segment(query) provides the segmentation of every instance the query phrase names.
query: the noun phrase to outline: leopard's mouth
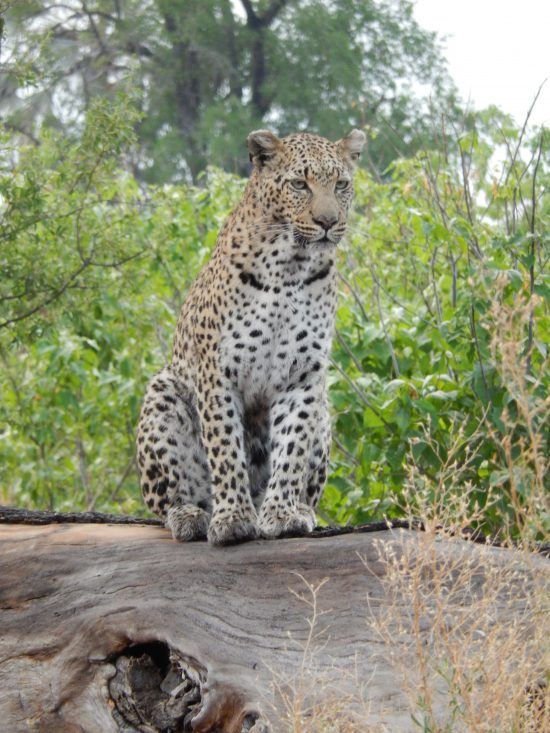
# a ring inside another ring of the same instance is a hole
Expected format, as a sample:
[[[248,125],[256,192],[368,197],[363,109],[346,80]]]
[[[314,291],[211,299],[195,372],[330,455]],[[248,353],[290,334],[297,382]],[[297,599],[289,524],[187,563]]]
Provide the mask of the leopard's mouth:
[[[322,248],[323,249],[337,246],[340,240],[340,237],[330,238],[332,237],[325,236],[319,239],[313,240],[309,242],[310,246],[314,246],[318,248]]]
[[[322,248],[333,247],[337,245],[341,237],[331,238],[326,235],[320,238],[314,239],[305,236],[299,232],[294,231],[293,236],[296,243],[304,248],[313,246]]]

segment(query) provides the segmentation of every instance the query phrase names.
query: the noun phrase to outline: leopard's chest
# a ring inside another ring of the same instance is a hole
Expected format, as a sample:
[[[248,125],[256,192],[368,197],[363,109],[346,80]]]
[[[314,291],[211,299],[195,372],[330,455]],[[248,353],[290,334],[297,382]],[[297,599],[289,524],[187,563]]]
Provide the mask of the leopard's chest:
[[[327,283],[306,285],[300,279],[271,287],[267,291],[246,287],[242,289],[237,304],[226,321],[220,345],[220,356],[225,373],[230,373],[232,381],[243,396],[245,403],[259,399],[271,399],[310,372],[324,369],[330,352],[336,299],[333,287]]]

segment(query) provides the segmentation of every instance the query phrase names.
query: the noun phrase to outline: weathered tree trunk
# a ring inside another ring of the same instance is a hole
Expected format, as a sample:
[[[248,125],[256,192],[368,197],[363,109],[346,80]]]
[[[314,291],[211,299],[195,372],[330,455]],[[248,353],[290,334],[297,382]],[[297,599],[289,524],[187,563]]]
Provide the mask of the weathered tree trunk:
[[[303,580],[315,587],[328,578],[317,594],[316,616],[326,610],[329,628],[316,656],[316,669],[328,672],[342,696],[357,677],[363,680],[373,722],[384,722],[390,731],[410,731],[410,718],[398,675],[388,660],[387,649],[366,625],[366,593],[383,609],[385,601],[380,545],[415,546],[421,533],[410,530],[391,530],[250,543],[218,549],[203,543],[177,544],[162,526],[81,523],[34,526],[13,523],[17,516],[7,511],[0,528],[0,730],[105,733],[112,731],[182,731],[234,733],[287,730],[286,716],[293,689],[310,660],[308,642],[312,609],[304,601],[313,600]],[[442,563],[460,544],[466,554],[506,561],[506,551],[457,541],[436,544]],[[408,598],[402,598],[403,612],[408,608]]]

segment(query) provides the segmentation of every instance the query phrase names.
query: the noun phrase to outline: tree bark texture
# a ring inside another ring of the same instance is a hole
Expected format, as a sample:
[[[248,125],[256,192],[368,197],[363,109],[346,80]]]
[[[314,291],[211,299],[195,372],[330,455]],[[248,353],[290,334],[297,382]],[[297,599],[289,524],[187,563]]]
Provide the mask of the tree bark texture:
[[[0,523],[0,729],[15,733],[21,731],[98,733],[144,731],[191,731],[201,733],[279,733],[290,729],[285,722],[285,684],[291,686],[303,670],[312,610],[306,583],[318,587],[316,612],[327,630],[315,658],[316,670],[325,670],[343,696],[356,677],[363,681],[373,723],[382,730],[409,731],[413,728],[399,675],[388,659],[388,647],[367,627],[367,598],[384,611],[384,564],[380,559],[380,547],[416,547],[422,532],[403,529],[254,542],[218,549],[203,543],[175,544],[166,528],[154,525],[74,523],[36,525]],[[435,545],[440,562],[458,551],[506,564],[510,554],[505,550],[446,539]],[[403,597],[400,612],[407,614],[410,599]],[[531,562],[544,564],[548,561],[535,556]]]

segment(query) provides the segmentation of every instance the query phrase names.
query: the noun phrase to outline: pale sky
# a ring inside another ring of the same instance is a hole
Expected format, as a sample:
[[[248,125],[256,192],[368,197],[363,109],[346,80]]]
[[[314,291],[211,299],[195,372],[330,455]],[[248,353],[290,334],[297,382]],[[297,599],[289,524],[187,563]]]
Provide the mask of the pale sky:
[[[550,0],[415,0],[415,16],[421,26],[446,37],[445,52],[451,74],[464,101],[470,100],[476,109],[495,104],[514,116],[518,123],[522,123],[539,86],[547,79],[530,119],[533,124],[550,124]]]

